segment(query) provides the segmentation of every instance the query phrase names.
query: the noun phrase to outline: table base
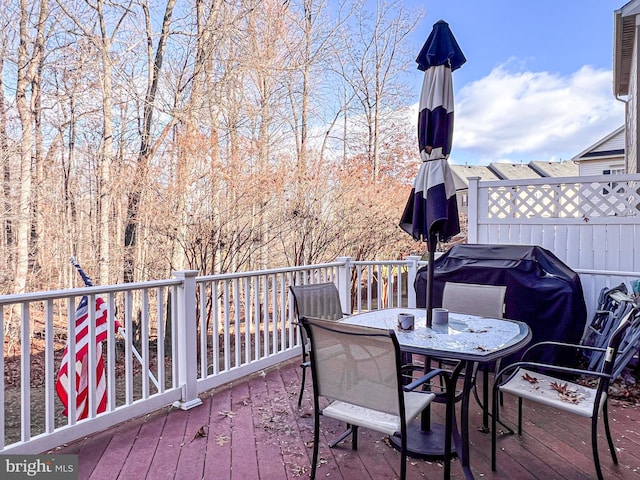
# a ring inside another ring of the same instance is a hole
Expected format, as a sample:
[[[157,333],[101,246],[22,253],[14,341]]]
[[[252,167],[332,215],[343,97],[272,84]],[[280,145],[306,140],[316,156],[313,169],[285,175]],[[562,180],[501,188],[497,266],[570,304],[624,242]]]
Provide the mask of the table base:
[[[407,425],[407,455],[413,458],[428,459],[444,458],[444,442],[445,426],[441,424],[431,424],[429,430],[422,430],[420,421],[419,419]],[[391,436],[390,441],[392,446],[399,451],[401,450],[401,438],[398,436]],[[452,456],[456,455],[455,447],[452,440],[451,450],[452,448]]]

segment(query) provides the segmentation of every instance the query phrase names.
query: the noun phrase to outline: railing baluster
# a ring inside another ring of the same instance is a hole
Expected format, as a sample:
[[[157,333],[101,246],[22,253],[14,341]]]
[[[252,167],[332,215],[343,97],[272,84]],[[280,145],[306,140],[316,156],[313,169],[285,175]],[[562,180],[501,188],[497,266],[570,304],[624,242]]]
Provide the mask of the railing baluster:
[[[54,316],[53,299],[48,299],[45,303],[45,314],[44,318],[45,322],[45,384],[44,388],[45,396],[45,429],[46,433],[52,433],[55,428],[55,410],[54,406],[55,384],[54,361]],[[5,405],[1,401],[0,405]]]
[[[178,351],[178,345],[176,341],[176,332],[178,327],[177,316],[177,308],[178,286],[171,286],[171,336],[172,358],[172,388],[179,388],[178,377],[178,360],[179,356]]]
[[[21,366],[21,436],[22,441],[25,442],[29,440],[31,436],[30,429],[31,425],[30,376],[31,367],[30,350],[30,311],[28,302],[21,303],[21,327],[20,331],[21,335],[20,342]]]
[[[229,281],[225,280],[223,286],[224,290],[223,297],[223,316],[224,320],[223,331],[224,365],[224,370],[229,370],[230,366],[230,340],[229,299]]]
[[[252,277],[253,302],[252,315],[254,319],[255,323],[255,338],[256,360],[260,360],[263,356],[261,332],[260,328],[261,326],[260,306],[259,297],[259,277]]]
[[[125,330],[126,334],[125,339],[125,405],[131,405],[133,402],[133,394],[134,390],[133,377],[134,373],[133,368],[133,326],[132,315],[133,303],[132,292],[128,291],[125,295]]]
[[[233,281],[233,301],[234,307],[233,311],[234,325],[234,330],[235,334],[234,338],[235,342],[235,366],[238,367],[242,364],[242,353],[241,349],[242,347],[241,342],[242,328],[240,312],[239,282],[239,281],[236,277]]]
[[[199,325],[200,327],[199,332],[200,348],[199,352],[200,366],[200,378],[205,378],[208,373],[208,350],[207,346],[208,338],[207,312],[206,307],[207,298],[206,291],[207,284],[203,282],[198,285],[199,295]]]
[[[142,363],[141,368],[142,394],[142,398],[145,399],[149,398],[149,375],[150,371],[149,362],[149,306],[148,289],[142,289],[142,301],[141,324],[141,349]]]
[[[75,382],[75,368],[76,346],[76,342],[75,327],[76,323],[75,316],[75,297],[71,297],[67,299],[67,333],[68,371],[67,376],[69,384],[73,384],[70,382]],[[67,408],[68,424],[73,426],[76,422],[76,392],[75,388],[70,388],[68,391],[68,403]]]
[[[211,299],[213,316],[212,335],[212,344],[213,374],[218,374],[220,371],[220,361],[219,357],[220,349],[220,344],[219,337],[220,333],[219,324],[220,319],[219,314],[219,302],[218,297],[219,285],[219,281],[213,281],[211,285]]]
[[[280,340],[281,346],[279,351],[284,351],[288,345],[287,338],[287,333],[288,333],[286,312],[287,296],[287,290],[285,278],[285,274],[278,275],[279,281],[279,294],[280,311],[279,320]]]
[[[272,354],[278,353],[278,314],[276,288],[277,284],[276,281],[275,274],[267,277],[267,285],[270,285],[270,295],[266,298],[270,298],[269,304],[271,308],[267,310],[272,312],[270,316],[272,329]]]

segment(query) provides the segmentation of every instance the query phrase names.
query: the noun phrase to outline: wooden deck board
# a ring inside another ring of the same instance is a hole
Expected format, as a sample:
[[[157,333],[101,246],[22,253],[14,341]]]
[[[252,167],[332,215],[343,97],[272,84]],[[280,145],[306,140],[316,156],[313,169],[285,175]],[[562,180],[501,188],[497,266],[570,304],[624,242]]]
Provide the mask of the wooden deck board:
[[[312,453],[313,415],[309,378],[301,409],[297,405],[300,371],[297,361],[291,361],[240,382],[224,386],[202,395],[203,404],[186,412],[168,407],[162,410],[60,448],[57,452],[79,454],[79,480],[123,479],[226,480],[262,479],[269,480],[308,478]],[[492,472],[490,466],[490,435],[479,431],[482,421],[479,407],[473,401],[470,414],[471,466],[477,479],[509,480],[595,479],[595,471],[591,455],[590,423],[587,419],[569,418],[543,407],[525,404],[524,436],[506,435],[499,437],[498,472]],[[334,480],[397,479],[400,467],[400,456],[381,433],[361,429],[358,450],[353,452],[350,438],[331,450],[326,444],[341,433],[344,425],[323,417],[317,478],[329,478]],[[627,480],[640,478],[640,408],[612,401],[609,409],[611,425],[620,465],[612,464],[601,422],[599,430],[600,456],[605,478]],[[442,478],[443,469],[440,462],[418,459],[408,459],[407,480]],[[503,418],[513,428],[516,415],[514,399],[505,398]],[[458,459],[453,460],[452,479],[464,478]],[[441,416],[440,405],[433,407],[434,422]],[[196,433],[203,427],[209,426],[204,436]]]
[[[218,390],[203,397],[203,404],[210,403],[210,420],[208,436],[200,439],[196,445],[206,448],[207,454],[205,458],[205,463],[203,467],[203,478],[208,479],[210,478],[231,479],[231,452],[230,443],[232,434],[231,427],[231,417],[224,412],[231,412],[231,396],[232,388],[217,389]],[[227,472],[226,477],[223,472]]]
[[[150,438],[158,438],[162,435],[162,431],[167,417],[154,421],[146,421],[141,425],[127,458],[120,472],[120,477],[134,479],[141,478],[145,478],[157,449],[157,442],[151,442],[147,440]]]

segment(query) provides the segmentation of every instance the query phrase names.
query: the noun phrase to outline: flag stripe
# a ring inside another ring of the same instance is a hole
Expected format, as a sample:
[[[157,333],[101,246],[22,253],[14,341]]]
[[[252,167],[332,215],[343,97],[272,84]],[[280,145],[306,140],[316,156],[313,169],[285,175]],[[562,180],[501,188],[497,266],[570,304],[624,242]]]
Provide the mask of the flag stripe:
[[[66,345],[56,381],[56,391],[64,407],[63,413],[68,416],[69,402],[69,387],[73,386],[76,396],[76,420],[89,417],[89,407],[88,396],[90,391],[89,386],[89,325],[88,296],[83,296],[75,312],[75,339],[76,343],[75,356],[75,361],[73,366],[74,374],[69,374],[69,362],[70,354]],[[102,343],[107,337],[108,319],[106,303],[99,296],[95,302],[95,333],[96,351],[95,364],[96,372],[95,376],[96,386],[96,414],[106,411],[107,402],[105,373],[102,352]],[[75,377],[72,385],[69,376]],[[119,326],[117,321],[115,327]]]

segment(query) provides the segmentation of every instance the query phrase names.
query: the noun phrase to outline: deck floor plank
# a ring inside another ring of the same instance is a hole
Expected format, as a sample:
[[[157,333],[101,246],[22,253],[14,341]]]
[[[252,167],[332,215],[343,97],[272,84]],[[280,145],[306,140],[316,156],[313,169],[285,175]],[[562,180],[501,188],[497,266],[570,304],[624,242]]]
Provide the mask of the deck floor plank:
[[[205,447],[207,452],[203,469],[203,478],[208,479],[220,479],[231,480],[231,453],[232,419],[229,412],[231,412],[231,399],[232,385],[227,385],[216,389],[203,397],[203,403],[210,403],[210,420],[209,431]]]
[[[112,437],[107,447],[104,451],[100,459],[95,466],[89,478],[92,480],[107,480],[113,477],[113,472],[119,472],[126,461],[136,437],[140,429],[141,424],[132,423],[123,428],[118,430],[117,434]],[[92,443],[86,442],[83,448],[93,448]],[[83,455],[82,450],[79,454],[80,459]]]
[[[299,410],[297,406],[297,398],[300,378],[296,373],[297,368],[280,370],[279,375],[273,375],[269,374],[265,381],[267,400],[277,403],[272,412],[276,414],[276,430],[271,432],[279,443],[282,456],[282,462],[286,472],[286,479],[294,480],[307,475],[309,470],[310,458],[305,442],[307,435],[310,441],[312,433],[312,425],[306,422],[304,410]],[[290,371],[290,376],[285,375]],[[279,432],[286,435],[278,435]]]
[[[249,383],[256,444],[256,452],[260,473],[263,478],[274,478],[286,479],[287,475],[283,457],[283,451],[281,441],[285,441],[290,434],[289,426],[292,422],[286,397],[273,381],[271,392],[266,385],[270,382],[265,376],[259,375],[254,377]],[[276,375],[271,375],[275,379]]]
[[[176,476],[182,478],[203,479],[203,468],[207,451],[205,447],[208,436],[209,426],[211,422],[210,414],[211,402],[203,403],[204,404],[187,412],[187,418],[185,430],[185,438],[179,456],[176,471]]]
[[[241,480],[247,479],[270,480],[308,478],[313,447],[313,410],[310,379],[308,379],[301,409],[297,404],[301,376],[298,361],[294,359],[264,372],[202,394],[203,405],[187,411],[167,407],[163,409],[62,447],[57,452],[79,454],[79,480],[100,480],[104,479]],[[498,471],[492,473],[490,463],[490,435],[479,430],[482,422],[479,406],[472,401],[470,413],[471,467],[476,478],[486,480],[588,480],[596,478],[591,453],[589,420],[569,418],[544,407],[526,405],[524,416],[524,435],[503,435],[498,441]],[[396,479],[400,472],[400,456],[384,435],[364,429],[360,430],[358,451],[352,450],[350,437],[332,450],[326,445],[344,430],[343,424],[323,417],[317,478],[329,478],[335,480]],[[602,427],[599,440],[601,461],[605,478],[628,480],[640,478],[640,408],[612,400],[609,408],[611,425],[620,463],[617,467],[612,463]],[[442,462],[410,458],[407,465],[407,480],[443,478]],[[515,427],[516,402],[506,397],[502,415],[508,425]],[[452,461],[452,479],[460,480],[464,477],[458,458]],[[439,405],[433,407],[433,421],[442,420]],[[209,428],[204,437],[195,434],[205,424]]]
[[[161,480],[174,478],[178,463],[180,452],[184,445],[188,412],[177,409],[170,409],[161,432],[161,436],[156,440],[157,444],[157,449],[152,461],[147,475],[145,478]],[[123,479],[126,477],[120,476],[118,477]]]
[[[231,443],[232,465],[231,470],[232,474],[232,478],[256,478],[255,475],[258,471],[254,425],[252,415],[252,401],[249,390],[249,381],[237,383],[232,392],[232,432]]]
[[[166,416],[162,416],[153,422],[153,417],[149,416],[145,420],[141,425],[139,430],[123,466],[120,472],[120,477],[134,479],[141,478],[145,478],[157,449],[158,444],[157,439],[161,437],[166,420]]]

